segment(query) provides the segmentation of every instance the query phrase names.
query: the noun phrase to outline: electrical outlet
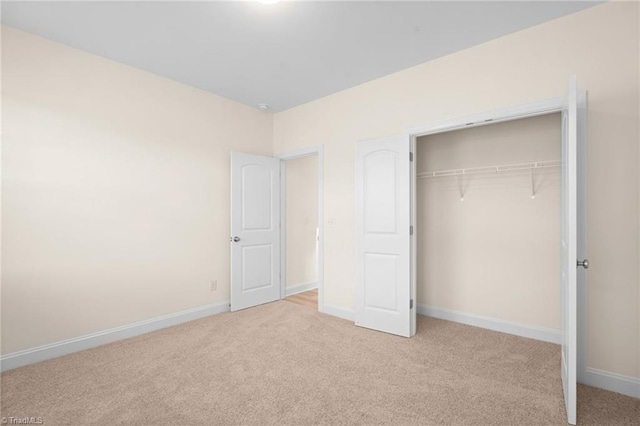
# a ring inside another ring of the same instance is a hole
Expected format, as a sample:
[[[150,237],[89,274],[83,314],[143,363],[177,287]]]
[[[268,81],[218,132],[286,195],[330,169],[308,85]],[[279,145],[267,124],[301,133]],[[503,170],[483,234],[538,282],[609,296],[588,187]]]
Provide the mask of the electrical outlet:
[[[210,291],[216,291],[217,289],[217,280],[214,280],[210,281]]]

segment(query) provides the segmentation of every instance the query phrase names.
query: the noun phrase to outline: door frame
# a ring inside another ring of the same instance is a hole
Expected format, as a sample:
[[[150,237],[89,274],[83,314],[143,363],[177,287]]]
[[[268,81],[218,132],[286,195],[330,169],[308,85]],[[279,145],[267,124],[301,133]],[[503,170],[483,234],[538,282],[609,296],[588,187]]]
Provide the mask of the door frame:
[[[564,97],[556,97],[542,100],[439,121],[417,126],[406,127],[406,133],[410,135],[412,152],[414,157],[417,138],[424,136],[521,119],[562,112],[565,106]],[[578,271],[584,275],[584,285],[577,287],[577,382],[584,383],[586,371],[587,325],[586,311],[587,305],[587,275],[582,271]],[[578,234],[586,238],[586,149],[586,142],[580,150],[580,142],[578,155],[582,161],[582,168],[578,167],[578,175],[582,183],[579,187],[579,200],[578,208],[582,209],[584,216],[583,222],[578,224]],[[417,177],[416,172],[416,161],[412,161],[411,171],[412,224],[416,236],[417,230],[415,219]],[[417,256],[416,237],[412,240],[411,269],[412,291],[416,292],[416,272]],[[582,246],[578,248],[578,256],[583,259],[588,258],[586,251],[586,240]],[[587,103],[587,92],[583,90],[578,90],[578,100]],[[578,128],[579,133],[578,138],[586,138],[586,128]],[[583,115],[582,126],[586,126],[586,116]],[[586,111],[579,111],[579,114],[586,114]]]
[[[324,198],[323,184],[324,176],[324,145],[320,145],[312,147],[306,148],[290,152],[281,153],[274,156],[280,160],[280,190],[281,194],[280,201],[281,205],[280,212],[281,263],[280,284],[280,291],[281,299],[286,298],[286,161],[296,159],[312,156],[317,156],[317,221],[318,235],[316,259],[317,263],[317,271],[316,275],[318,294],[318,312],[324,312]]]

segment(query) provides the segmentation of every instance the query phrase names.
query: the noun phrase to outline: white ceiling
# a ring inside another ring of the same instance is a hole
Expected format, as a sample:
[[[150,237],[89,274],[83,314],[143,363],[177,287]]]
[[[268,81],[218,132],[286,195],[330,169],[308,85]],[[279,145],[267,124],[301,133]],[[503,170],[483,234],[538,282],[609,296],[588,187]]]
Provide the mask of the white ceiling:
[[[2,1],[2,23],[11,26],[253,106],[263,103],[270,105],[272,111],[281,111],[394,72],[593,6],[598,2],[519,2],[335,2],[290,1],[266,6],[255,1],[239,2],[10,2]]]

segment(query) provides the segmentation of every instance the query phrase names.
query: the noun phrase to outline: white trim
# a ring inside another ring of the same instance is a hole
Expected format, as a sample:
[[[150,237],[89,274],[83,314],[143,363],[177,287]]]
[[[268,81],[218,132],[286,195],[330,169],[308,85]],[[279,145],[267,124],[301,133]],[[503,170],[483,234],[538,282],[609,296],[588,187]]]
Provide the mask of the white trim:
[[[286,166],[285,161],[281,160],[280,163],[280,237],[281,241],[280,246],[280,264],[281,262],[280,271],[280,299],[284,299],[286,296],[286,243],[287,239],[286,230],[286,222],[287,218],[286,211]]]
[[[434,307],[427,305],[418,305],[417,310],[418,314],[469,325],[528,338],[559,344],[561,343],[561,331],[555,329],[524,324],[471,313],[462,312],[445,308]]]
[[[618,393],[637,398],[640,398],[640,378],[631,377],[601,370],[595,368],[587,367],[584,376],[584,380],[580,382],[580,383]]]
[[[283,160],[287,160],[305,157],[308,156],[316,155],[323,150],[322,144],[317,146],[311,147],[285,153],[281,153],[274,156],[277,158]]]
[[[327,305],[325,304],[323,307],[322,313],[333,316],[353,322],[355,322],[355,314],[353,309],[349,309],[337,306]]]
[[[42,361],[50,359],[121,340],[208,316],[229,311],[229,300],[189,309],[113,328],[90,334],[28,349],[0,356],[0,370],[5,371]]]
[[[313,281],[313,282],[298,284],[291,286],[287,287],[285,291],[286,295],[287,296],[288,296],[318,288],[317,287],[317,282]]]
[[[317,223],[318,231],[317,268],[318,308],[318,312],[324,312],[324,206],[324,145],[320,145],[312,147],[306,148],[290,152],[277,154],[275,157],[281,160],[281,228],[281,299],[287,296],[286,282],[286,178],[286,168],[285,161],[315,155],[317,156],[318,178],[318,189]]]
[[[410,136],[410,150],[411,154],[410,171],[410,221],[413,231],[410,237],[411,242],[410,255],[410,262],[411,268],[410,275],[411,297],[413,304],[410,315],[411,320],[410,331],[410,336],[414,337],[417,331],[417,241],[418,230],[417,215],[417,138],[414,136]]]
[[[560,112],[564,105],[564,97],[558,97],[540,101],[469,115],[435,122],[424,125],[408,127],[405,131],[410,135],[416,137],[466,128],[475,127],[519,119]]]
[[[319,146],[317,150],[318,181],[318,210],[317,214],[318,226],[318,249],[317,270],[318,292],[318,309],[320,312],[324,312],[324,146]]]

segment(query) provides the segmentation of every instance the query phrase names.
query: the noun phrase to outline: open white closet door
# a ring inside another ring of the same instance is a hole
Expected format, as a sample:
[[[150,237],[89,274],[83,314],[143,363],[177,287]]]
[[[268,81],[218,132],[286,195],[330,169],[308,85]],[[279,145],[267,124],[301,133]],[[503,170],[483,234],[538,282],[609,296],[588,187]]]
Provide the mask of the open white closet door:
[[[577,379],[577,346],[578,335],[577,324],[578,280],[584,281],[584,273],[578,274],[578,268],[588,268],[588,260],[577,258],[584,253],[584,235],[580,235],[584,230],[584,226],[578,227],[584,221],[584,201],[578,197],[584,197],[585,174],[584,155],[579,155],[586,147],[586,127],[579,122],[586,119],[586,95],[581,94],[579,106],[579,96],[575,77],[571,77],[562,115],[563,132],[562,142],[561,235],[561,257],[562,328],[561,373],[568,423],[576,425]]]
[[[274,158],[242,153],[231,152],[231,297],[230,310],[235,311],[280,299],[280,182],[279,173],[280,161]]]
[[[356,325],[407,337],[411,335],[411,314],[416,315],[411,298],[411,237],[410,233],[411,213],[410,136],[405,135],[357,142],[355,161],[356,227],[355,246],[356,285],[355,318]]]

